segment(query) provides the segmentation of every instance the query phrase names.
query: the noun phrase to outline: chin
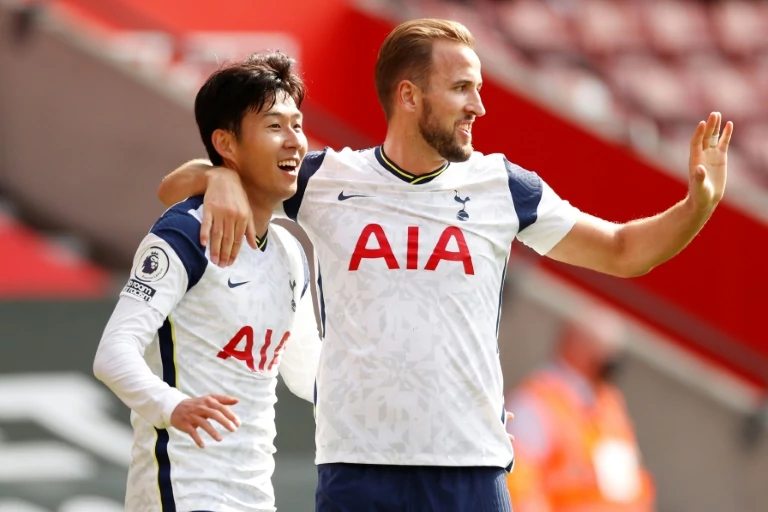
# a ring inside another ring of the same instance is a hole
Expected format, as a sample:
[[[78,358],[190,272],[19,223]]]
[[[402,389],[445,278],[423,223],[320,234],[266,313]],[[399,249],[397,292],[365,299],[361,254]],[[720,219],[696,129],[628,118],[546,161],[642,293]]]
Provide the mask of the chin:
[[[285,188],[281,191],[282,193],[282,200],[284,200],[288,199],[297,193],[297,185],[295,181],[293,184]]]

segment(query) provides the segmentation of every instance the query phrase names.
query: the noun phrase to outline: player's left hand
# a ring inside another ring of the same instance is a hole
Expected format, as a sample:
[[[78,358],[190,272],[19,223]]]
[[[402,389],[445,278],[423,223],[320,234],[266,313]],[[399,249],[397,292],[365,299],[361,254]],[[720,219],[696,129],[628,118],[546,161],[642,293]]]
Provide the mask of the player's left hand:
[[[506,411],[506,420],[505,424],[511,422],[514,418],[514,414],[508,411]],[[508,433],[507,434],[510,441],[511,442],[513,442],[515,438],[512,434]]]
[[[701,120],[694,133],[691,141],[689,161],[689,199],[697,210],[704,211],[710,211],[715,208],[722,198],[725,190],[727,174],[727,153],[733,130],[733,122],[727,122],[720,136],[722,117],[720,112],[712,112],[706,122]]]

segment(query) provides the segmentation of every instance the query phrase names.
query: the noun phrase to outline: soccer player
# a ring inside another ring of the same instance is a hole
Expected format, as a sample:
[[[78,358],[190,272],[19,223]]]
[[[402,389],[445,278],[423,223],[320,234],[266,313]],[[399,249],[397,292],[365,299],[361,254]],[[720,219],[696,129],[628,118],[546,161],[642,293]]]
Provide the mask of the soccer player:
[[[497,345],[502,285],[511,244],[515,238],[549,258],[621,277],[642,275],[682,250],[705,224],[723,195],[726,176],[726,154],[733,127],[729,122],[718,140],[722,117],[715,112],[696,128],[691,144],[688,196],[661,214],[623,224],[610,223],[583,212],[559,197],[539,176],[512,163],[503,155],[474,152],[471,127],[485,112],[480,93],[483,78],[471,33],[459,23],[429,18],[404,22],[389,34],[379,51],[374,82],[389,128],[381,146],[361,151],[343,150],[308,153],[300,169],[297,194],[283,203],[284,213],[305,228],[319,262],[317,284],[325,341],[316,382],[317,511],[510,511],[504,473],[513,464],[513,449],[505,434],[502,378]],[[206,191],[206,204],[229,204],[231,212],[244,209],[235,174],[192,161],[167,177],[159,192],[164,202]],[[245,217],[213,211],[211,246],[226,267],[231,259],[231,240],[222,244],[222,225],[236,241],[244,234],[228,228]]]
[[[220,512],[275,511],[271,477],[274,467],[276,381],[278,370],[293,393],[311,402],[320,346],[311,294],[306,292],[310,274],[301,244],[284,229],[269,223],[275,206],[296,193],[297,170],[307,150],[300,109],[305,85],[293,69],[293,61],[282,53],[263,53],[215,72],[199,90],[195,103],[195,117],[210,160],[231,170],[239,176],[252,212],[251,224],[260,235],[256,249],[246,247],[235,263],[225,269],[209,263],[210,253],[200,243],[203,197],[191,197],[167,210],[154,225],[137,250],[131,276],[106,327],[94,360],[94,372],[132,411],[131,419],[135,434],[126,495],[126,508],[129,512],[210,511]]]

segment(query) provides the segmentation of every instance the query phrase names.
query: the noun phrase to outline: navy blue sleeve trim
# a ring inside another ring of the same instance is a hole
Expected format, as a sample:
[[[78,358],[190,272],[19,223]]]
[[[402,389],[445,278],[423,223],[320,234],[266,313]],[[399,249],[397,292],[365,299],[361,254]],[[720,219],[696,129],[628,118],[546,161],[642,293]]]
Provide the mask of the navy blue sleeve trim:
[[[310,178],[316,173],[322,164],[326,154],[326,150],[321,151],[313,151],[306,154],[299,170],[298,177],[297,190],[294,195],[283,203],[285,213],[287,217],[296,222],[299,209]]]
[[[543,189],[542,182],[540,178],[535,172],[529,171],[511,163],[504,157],[504,162],[507,172],[509,188],[519,222],[518,232],[520,232],[537,221],[537,211],[542,197]]]
[[[208,260],[205,254],[205,247],[201,245],[199,240],[201,223],[187,211],[197,209],[202,203],[202,196],[196,196],[179,203],[167,211],[152,228],[151,232],[168,243],[183,263],[188,276],[187,290],[191,289],[201,278],[208,264]]]

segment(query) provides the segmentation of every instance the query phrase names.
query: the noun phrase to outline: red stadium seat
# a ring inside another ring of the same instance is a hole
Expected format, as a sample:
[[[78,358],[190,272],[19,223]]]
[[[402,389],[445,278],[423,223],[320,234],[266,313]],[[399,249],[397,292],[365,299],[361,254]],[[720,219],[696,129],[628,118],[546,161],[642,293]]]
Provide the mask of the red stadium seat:
[[[582,48],[588,53],[598,57],[603,57],[613,55],[619,52],[631,52],[643,50],[647,45],[641,26],[636,16],[632,4],[607,0],[585,0],[574,16],[574,23]]]
[[[689,60],[682,68],[688,80],[690,90],[699,96],[701,100],[702,116],[713,110],[720,111],[729,119],[736,121],[748,120],[766,115],[766,106],[760,99],[755,81],[739,67],[727,61],[717,57],[708,56]]]
[[[541,87],[548,93],[561,99],[569,111],[574,113],[580,118],[594,125],[614,126],[621,114],[616,101],[609,86],[596,74],[582,67],[570,63],[564,59],[549,59],[538,64],[537,73],[541,81]]]
[[[741,142],[744,149],[745,153],[751,160],[761,171],[768,179],[768,121],[764,120],[760,122],[741,125],[734,131],[735,137],[738,130],[738,137]]]
[[[515,0],[501,3],[498,7],[499,22],[504,30],[514,43],[525,51],[534,52],[570,53],[574,51],[574,39],[569,28],[567,21],[543,3],[533,0]]]
[[[747,72],[749,77],[753,80],[756,89],[760,97],[760,101],[763,106],[768,105],[768,52],[761,57],[754,59],[747,65]],[[765,14],[768,15],[768,10]]]
[[[642,19],[652,47],[661,55],[682,57],[692,53],[713,50],[714,42],[710,36],[710,30],[706,12],[699,2],[687,1],[659,0],[647,0],[636,3],[640,8]]]
[[[606,72],[616,93],[633,107],[663,122],[696,119],[701,117],[701,107],[697,96],[691,93],[685,78],[678,68],[653,57],[641,56],[629,56],[620,59],[610,66],[606,67]]]
[[[726,1],[713,4],[710,10],[710,20],[720,46],[723,51],[731,56],[742,57],[755,54],[759,52],[768,50],[768,8],[761,6],[758,2],[739,0]]]

